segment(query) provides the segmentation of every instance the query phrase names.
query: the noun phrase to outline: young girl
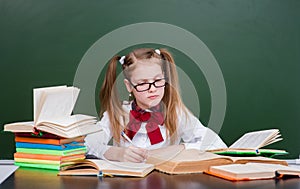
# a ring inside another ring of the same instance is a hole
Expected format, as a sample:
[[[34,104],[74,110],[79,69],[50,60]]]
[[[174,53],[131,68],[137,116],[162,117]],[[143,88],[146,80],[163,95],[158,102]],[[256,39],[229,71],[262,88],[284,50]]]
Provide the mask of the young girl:
[[[178,148],[188,148],[207,149],[222,148],[226,147],[222,140],[211,130],[203,126],[198,119],[190,113],[183,103],[180,96],[178,78],[175,63],[170,53],[165,49],[158,49],[142,48],[137,49],[125,56],[116,56],[111,59],[100,93],[101,110],[102,118],[98,124],[102,127],[103,131],[89,135],[85,138],[85,143],[89,154],[100,158],[119,161],[141,162],[145,160],[148,150],[150,150],[171,145],[178,145]],[[126,88],[133,99],[132,101],[120,103],[115,85],[116,79],[116,70],[118,65],[122,66],[122,71],[125,77],[124,81]],[[211,142],[209,147],[205,147],[203,143],[205,136],[210,136]],[[108,145],[109,141],[113,137],[113,146]],[[179,143],[183,140],[183,144]]]

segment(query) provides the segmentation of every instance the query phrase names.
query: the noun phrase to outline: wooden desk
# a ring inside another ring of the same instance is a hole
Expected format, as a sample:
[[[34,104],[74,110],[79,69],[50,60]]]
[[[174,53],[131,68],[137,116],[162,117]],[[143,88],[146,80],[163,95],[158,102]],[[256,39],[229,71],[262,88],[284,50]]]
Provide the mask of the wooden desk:
[[[100,178],[89,176],[57,176],[57,171],[25,168],[19,168],[16,172],[0,185],[0,188],[11,189],[9,188],[20,189],[57,189],[55,188],[74,189],[81,188],[86,189],[93,188],[116,189],[152,189],[150,188],[159,189],[185,189],[224,188],[257,188],[261,189],[288,188],[300,188],[300,178],[294,178],[278,180],[264,180],[254,181],[232,182],[203,174],[170,175],[165,174],[155,171],[151,173],[147,177],[143,178],[119,177],[109,178],[108,177]]]

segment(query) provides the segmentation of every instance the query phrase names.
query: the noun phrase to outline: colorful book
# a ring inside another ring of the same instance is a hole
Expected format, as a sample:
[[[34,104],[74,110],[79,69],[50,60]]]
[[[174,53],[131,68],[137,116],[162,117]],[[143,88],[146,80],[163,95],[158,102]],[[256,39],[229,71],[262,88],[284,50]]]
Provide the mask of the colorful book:
[[[82,160],[84,159],[72,159],[68,161],[65,161],[61,162],[63,161],[48,160],[38,159],[22,158],[16,158],[14,159],[16,163],[17,162],[21,163],[21,162],[25,163],[29,163],[44,164],[50,164],[57,165],[66,164],[70,164],[71,161],[75,161]]]
[[[284,155],[288,154],[288,152],[284,150],[272,149],[262,149],[264,148],[253,150],[255,149],[240,149],[234,148],[236,149],[227,148],[229,149],[222,149],[210,150],[210,152],[212,152],[216,154],[222,155],[237,156],[257,156],[272,157],[276,155]]]
[[[60,165],[61,161],[47,160],[35,159],[19,158],[15,158],[15,160],[14,158],[15,162],[22,163],[28,163],[43,164],[47,164],[56,165]]]
[[[39,168],[44,169],[60,170],[61,166],[61,165],[48,164],[44,164],[40,163],[41,164],[35,163],[29,163],[19,162],[15,162],[15,165],[23,167]]]
[[[62,162],[75,160],[80,159],[85,159],[85,154],[77,154],[66,156],[55,155],[37,154],[31,154],[25,153],[18,152],[14,153],[14,158],[19,158],[36,159],[47,160],[60,161]]]
[[[26,167],[42,168],[46,169],[50,169],[59,170],[61,167],[72,164],[73,161],[76,161],[85,159],[85,154],[78,154],[66,156],[53,155],[37,154],[32,154],[16,152],[14,156],[15,165]]]
[[[66,150],[80,148],[84,147],[84,145],[83,143],[75,142],[70,143],[61,145],[44,144],[34,143],[20,142],[16,142],[16,147],[19,148],[26,148],[43,149],[60,150]]]
[[[82,142],[84,141],[84,137],[82,136],[73,138],[69,138],[53,139],[44,138],[26,137],[20,137],[16,136],[15,138],[15,142],[22,142],[33,143],[48,144],[59,145],[63,144],[67,144],[75,141],[78,142]]]
[[[16,152],[26,153],[33,154],[41,154],[56,155],[65,156],[77,154],[85,154],[86,152],[86,147],[84,147],[80,148],[67,150],[53,150],[43,149],[25,148],[16,148]]]
[[[40,138],[55,139],[62,139],[64,138],[50,133],[39,131],[38,131],[33,133],[21,132],[15,133],[14,132],[15,136],[20,137],[29,137]]]

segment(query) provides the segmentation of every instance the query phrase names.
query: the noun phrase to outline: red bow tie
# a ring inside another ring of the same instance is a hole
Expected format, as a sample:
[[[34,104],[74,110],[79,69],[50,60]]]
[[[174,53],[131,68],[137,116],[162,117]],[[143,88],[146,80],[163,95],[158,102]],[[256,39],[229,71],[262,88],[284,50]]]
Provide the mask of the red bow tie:
[[[135,103],[134,101],[132,104],[132,109],[130,112],[130,118],[129,122],[126,127],[125,132],[127,136],[131,139],[132,139],[140,128],[143,122],[147,122],[146,127],[147,133],[151,143],[151,145],[156,144],[163,141],[163,138],[159,128],[158,125],[163,125],[164,123],[164,116],[162,112],[147,112],[138,107]],[[160,109],[158,104],[158,107],[155,107],[152,109],[156,110]]]

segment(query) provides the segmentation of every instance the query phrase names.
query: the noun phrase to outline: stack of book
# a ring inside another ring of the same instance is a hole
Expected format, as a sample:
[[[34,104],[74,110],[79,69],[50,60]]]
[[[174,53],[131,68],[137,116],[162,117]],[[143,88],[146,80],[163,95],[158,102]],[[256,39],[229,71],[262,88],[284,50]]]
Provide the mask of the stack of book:
[[[16,152],[14,155],[15,164],[19,166],[41,168],[58,170],[62,167],[66,165],[70,165],[72,161],[85,159],[86,148],[83,144],[83,137],[67,138],[62,138],[55,135],[50,134],[46,133],[42,134],[41,132],[37,136],[24,133],[15,133],[16,148]]]
[[[96,117],[81,114],[71,115],[72,112],[79,93],[79,89],[75,87],[59,86],[57,87],[51,87],[34,89],[34,121],[12,123],[4,125],[4,131],[9,131],[15,133],[16,148],[16,152],[14,155],[15,164],[19,166],[52,169],[60,170],[61,166],[69,165],[71,161],[84,159],[85,157],[86,148],[83,143],[84,136],[88,134],[100,131],[100,127],[96,125]]]

